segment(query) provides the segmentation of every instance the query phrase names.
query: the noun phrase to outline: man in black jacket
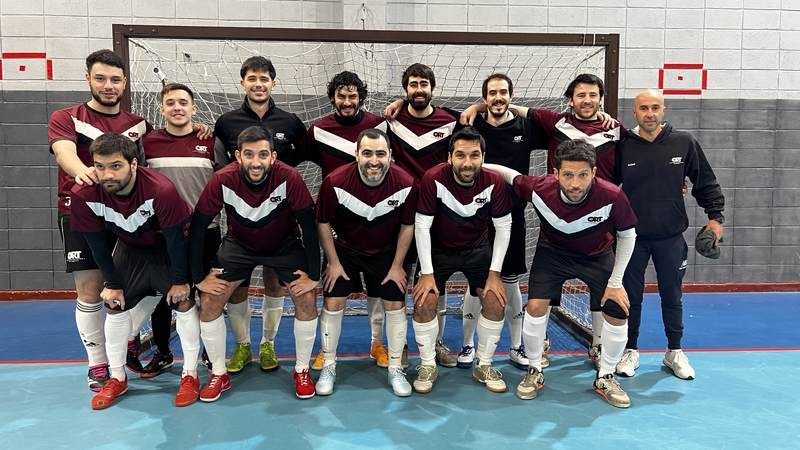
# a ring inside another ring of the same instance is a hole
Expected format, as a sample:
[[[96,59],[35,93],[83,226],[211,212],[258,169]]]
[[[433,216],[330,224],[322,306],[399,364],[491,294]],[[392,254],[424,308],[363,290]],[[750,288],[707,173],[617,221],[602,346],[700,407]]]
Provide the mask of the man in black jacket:
[[[713,171],[697,141],[688,133],[675,130],[667,123],[661,123],[665,111],[663,95],[649,88],[637,95],[633,112],[639,126],[631,130],[627,138],[617,145],[616,166],[617,175],[638,219],[636,229],[637,239],[633,254],[625,272],[623,283],[630,300],[628,339],[626,351],[616,370],[619,375],[633,376],[638,365],[638,341],[644,286],[645,271],[651,255],[655,267],[668,346],[663,362],[680,379],[694,379],[695,373],[681,349],[681,339],[683,334],[681,288],[687,262],[687,245],[682,233],[687,229],[689,223],[682,192],[684,180],[687,176],[693,185],[691,193],[710,219],[706,228],[714,232],[717,243],[722,236],[724,197]]]

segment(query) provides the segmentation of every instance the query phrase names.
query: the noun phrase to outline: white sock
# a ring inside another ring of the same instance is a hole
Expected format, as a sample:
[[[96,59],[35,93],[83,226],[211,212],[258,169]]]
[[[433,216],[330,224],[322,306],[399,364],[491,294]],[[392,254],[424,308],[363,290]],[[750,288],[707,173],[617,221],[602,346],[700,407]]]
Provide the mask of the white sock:
[[[616,326],[612,325],[604,321],[602,340],[602,345],[601,362],[599,372],[600,377],[613,372],[620,361],[627,343],[628,329],[627,320],[624,325]]]
[[[446,294],[443,294],[438,297],[437,302],[437,321],[438,325],[437,342],[442,340],[446,322]]]
[[[294,323],[294,331],[296,354],[295,372],[300,372],[309,368],[309,363],[315,339],[318,320],[316,317],[310,321],[301,321],[295,318]]]
[[[226,355],[226,341],[227,335],[224,317],[222,316],[209,322],[200,322],[200,327],[202,340],[212,365],[212,371],[214,375],[224,375],[227,371],[225,363]]]
[[[131,315],[129,311],[123,311],[122,313],[116,314],[108,314],[105,322],[106,352],[108,356],[111,376],[120,381],[124,381],[126,377],[124,366],[126,361],[128,336],[130,336],[132,324],[131,321]]]
[[[149,320],[161,297],[147,296],[137,303],[136,306],[129,310],[132,324],[131,334],[127,340],[133,340],[139,334],[145,323]]]
[[[183,368],[183,372],[192,372],[196,375],[200,345],[200,327],[199,312],[196,307],[193,307],[185,312],[177,311],[176,320],[176,329],[180,338],[184,359]]]
[[[385,309],[384,308],[382,299],[378,297],[367,297],[367,310],[370,322],[371,332],[371,345],[378,343],[382,343],[383,339],[383,333]]]
[[[592,325],[592,334],[593,332],[592,346],[596,346],[602,343],[601,337],[602,335],[603,325],[605,321],[603,317],[603,313],[600,311],[591,311]]]
[[[83,302],[79,298],[76,304],[75,317],[77,328],[84,346],[86,350],[90,367],[100,364],[104,364],[108,362],[105,347],[104,320],[103,303],[91,304]]]
[[[389,357],[389,367],[401,367],[402,352],[406,342],[407,330],[407,320],[405,308],[397,310],[385,312],[386,319],[387,350]]]
[[[481,303],[479,298],[471,295],[468,288],[467,291],[463,296],[462,315],[463,346],[469,346],[474,347],[474,337],[477,327],[478,321],[481,311]]]
[[[522,323],[523,321],[522,296],[518,281],[511,283],[503,283],[506,290],[507,298],[507,303],[505,307],[505,317],[508,323],[511,344],[511,348],[518,348],[521,344]]]
[[[491,365],[493,356],[500,338],[501,333],[503,326],[503,320],[497,321],[490,320],[481,314],[479,319],[477,328],[478,338],[478,346],[476,352],[476,356],[478,360],[478,366],[484,366]]]
[[[248,300],[236,304],[232,303],[227,303],[227,314],[231,332],[237,344],[250,344],[251,340],[250,331],[250,327],[252,311]]]
[[[323,365],[327,366],[335,363],[337,350],[339,339],[341,333],[344,310],[330,312],[323,307],[322,311],[319,318],[319,322],[321,341],[321,348],[323,352]]]
[[[263,324],[261,344],[268,342],[274,342],[278,332],[282,315],[284,304],[284,297],[273,297],[265,295],[262,304],[262,312]]]
[[[437,318],[426,323],[420,323],[416,321],[412,321],[416,341],[419,351],[422,365],[431,366],[435,366],[435,347],[437,332],[439,326]]]
[[[539,317],[535,317],[531,315],[526,311],[523,322],[522,336],[524,341],[530,366],[536,368],[541,371],[541,364],[543,349],[543,344],[546,333],[546,324],[547,320],[546,316]]]

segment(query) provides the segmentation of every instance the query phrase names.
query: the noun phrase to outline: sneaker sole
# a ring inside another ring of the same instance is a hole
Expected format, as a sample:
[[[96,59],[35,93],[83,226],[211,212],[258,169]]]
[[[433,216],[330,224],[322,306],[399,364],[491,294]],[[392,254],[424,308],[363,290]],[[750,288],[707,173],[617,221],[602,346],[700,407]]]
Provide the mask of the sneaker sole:
[[[490,387],[490,385],[485,382],[486,381],[481,380],[474,375],[472,377],[474,381],[478,382],[485,385],[488,390],[492,392],[499,393],[505,392],[507,390],[507,386],[504,385],[502,388],[496,388]]]
[[[93,403],[91,406],[93,410],[101,410],[105,409],[109,407],[115,403],[117,398],[127,392],[128,388],[126,387],[123,391],[118,394],[115,398],[106,404],[104,403],[103,405],[95,406]]]
[[[189,402],[184,403],[180,403],[180,405],[176,400],[175,403],[174,403],[176,407],[183,407],[188,406],[196,402],[199,398],[199,396],[198,395],[198,399],[195,399]]]
[[[473,361],[467,362],[457,362],[456,367],[464,369],[472,368],[474,364],[474,359]]]
[[[315,396],[316,392],[309,395],[301,395],[297,393],[296,392],[296,396],[300,399],[307,399],[311,398]],[[322,395],[324,394],[319,394]]]
[[[418,388],[415,384],[413,387],[414,391],[421,394],[426,394],[431,392],[432,391],[433,385],[438,378],[438,373],[436,377],[430,381],[431,385],[431,387],[425,390]]]
[[[550,363],[549,357],[547,358],[543,357],[541,362],[541,366],[542,368],[546,368],[549,367]]]
[[[615,374],[629,378],[633,377],[635,374],[635,370],[630,373],[628,373],[624,371],[615,370]]]
[[[227,363],[226,365],[226,369],[229,374],[234,374],[239,373],[252,362],[252,358],[251,358],[245,362],[241,368],[230,367]]]
[[[202,397],[202,392],[199,399],[200,401],[207,402],[213,402],[219,399],[222,393],[225,392],[230,389],[230,386],[223,388],[220,393],[216,397],[212,398],[206,398]]]
[[[275,371],[279,369],[280,365],[276,363],[277,364],[273,367],[267,367],[261,366],[261,370],[264,372],[271,372]]]
[[[684,380],[693,380],[695,376],[681,377],[676,373],[674,368],[669,365],[665,359],[661,362],[674,373],[672,374],[677,378]]]
[[[318,385],[316,386],[315,387],[316,395],[324,396],[328,396],[332,394],[334,390],[332,385],[330,391],[324,391],[320,390]],[[309,398],[307,397],[299,397],[302,398]]]
[[[521,393],[518,388],[516,392],[518,398],[522,399],[523,400],[530,400],[536,398],[538,395],[538,391],[539,391],[544,388],[544,383],[540,385],[539,385],[535,391],[531,394]]]
[[[389,382],[389,385],[392,386],[394,395],[395,395],[399,397],[408,397],[412,395],[413,388],[409,385],[410,389],[406,392],[399,392],[395,389],[391,382]]]
[[[529,365],[527,364],[522,364],[518,362],[513,360],[514,359],[509,359],[511,365],[520,370],[528,371]]]
[[[442,366],[443,367],[450,368],[457,367],[457,362],[450,364],[449,363],[447,364],[441,362],[437,359],[436,361],[438,365]]]
[[[598,393],[611,405],[620,408],[628,408],[630,405],[630,403],[622,403],[612,402],[606,395],[603,391],[595,386],[593,386],[594,390]]]
[[[102,390],[102,386],[100,386],[92,387],[90,384],[89,386],[89,390],[93,392],[100,392]]]
[[[172,367],[173,367],[174,363],[170,363],[167,365],[162,367],[156,372],[145,372],[144,370],[139,374],[141,378],[151,378],[155,377],[159,375],[164,371]]]
[[[130,371],[137,374],[141,373],[141,369],[137,370],[137,369],[126,364],[125,363],[125,367]]]

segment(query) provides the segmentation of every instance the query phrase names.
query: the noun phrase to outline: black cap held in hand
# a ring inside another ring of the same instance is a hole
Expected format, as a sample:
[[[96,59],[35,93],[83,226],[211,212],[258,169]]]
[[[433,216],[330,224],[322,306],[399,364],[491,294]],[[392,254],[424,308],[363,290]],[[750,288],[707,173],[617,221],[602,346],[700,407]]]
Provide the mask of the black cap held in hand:
[[[711,230],[709,230],[704,226],[697,235],[695,241],[695,248],[698,253],[703,256],[712,259],[718,259],[721,253],[720,249],[716,244],[716,234]]]

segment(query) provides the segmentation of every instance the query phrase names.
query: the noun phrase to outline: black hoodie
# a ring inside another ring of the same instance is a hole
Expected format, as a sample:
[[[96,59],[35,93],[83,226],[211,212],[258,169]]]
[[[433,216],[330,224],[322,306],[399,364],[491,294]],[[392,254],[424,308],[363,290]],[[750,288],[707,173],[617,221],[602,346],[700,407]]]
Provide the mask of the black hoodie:
[[[622,181],[622,189],[626,194],[637,217],[636,234],[639,239],[667,238],[683,233],[689,224],[682,192],[683,180],[688,177],[693,186],[691,192],[710,219],[721,217],[724,209],[724,196],[713,172],[700,146],[689,133],[674,130],[668,123],[663,123],[661,131],[652,143],[639,136],[639,126],[632,130],[627,137],[618,144],[616,150],[616,177]]]

